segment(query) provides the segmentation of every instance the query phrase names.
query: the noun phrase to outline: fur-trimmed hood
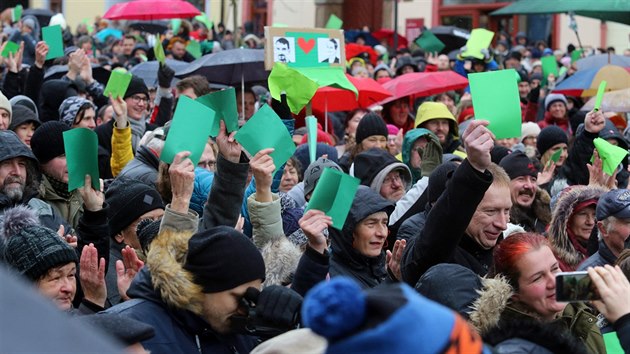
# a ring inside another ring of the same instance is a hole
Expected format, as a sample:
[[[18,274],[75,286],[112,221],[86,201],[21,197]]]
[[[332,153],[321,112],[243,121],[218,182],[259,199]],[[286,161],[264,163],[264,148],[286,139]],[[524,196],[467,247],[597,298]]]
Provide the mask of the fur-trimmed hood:
[[[479,296],[472,304],[472,310],[469,315],[469,322],[482,336],[490,330],[498,325],[501,315],[508,305],[514,292],[512,287],[505,277],[499,275],[494,278],[482,278],[482,289],[478,290]]]
[[[521,225],[528,231],[543,233],[546,227],[551,221],[552,216],[551,214],[550,205],[551,199],[548,192],[542,188],[538,188],[535,197],[534,201],[531,206],[531,208],[526,209],[522,208],[515,204],[513,206],[510,212],[510,221],[515,224]]]
[[[583,260],[585,256],[575,249],[571,242],[567,229],[569,219],[577,205],[585,201],[592,199],[597,200],[601,194],[606,192],[605,188],[597,186],[572,186],[570,189],[563,191],[559,197],[552,212],[552,217],[548,232],[548,236],[553,246],[557,258],[565,264],[571,267],[576,267]]]

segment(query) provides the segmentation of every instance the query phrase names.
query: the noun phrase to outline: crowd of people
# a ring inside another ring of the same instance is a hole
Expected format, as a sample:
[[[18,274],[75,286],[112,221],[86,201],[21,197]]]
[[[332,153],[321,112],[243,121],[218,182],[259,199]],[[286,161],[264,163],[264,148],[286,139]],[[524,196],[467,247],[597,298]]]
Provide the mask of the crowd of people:
[[[625,112],[582,111],[583,99],[553,92],[556,84],[578,72],[570,54],[577,48],[551,50],[545,41],[532,42],[523,34],[500,33],[493,47],[482,50],[483,58],[436,55],[415,47],[390,48],[386,40],[374,47],[377,59],[365,51],[347,59],[347,71],[351,76],[368,77],[382,83],[412,72],[451,70],[463,76],[484,71],[516,69],[522,116],[521,137],[497,140],[483,117],[475,116],[469,90],[447,91],[430,97],[400,96],[386,103],[344,112],[313,112],[318,119],[316,160],[311,162],[303,114],[292,115],[284,92],[280,100],[271,99],[265,84],[237,90],[237,111],[241,126],[264,104],[269,104],[291,133],[297,151],[280,167],[272,157],[274,146],[249,155],[221,123],[218,136],[209,136],[198,165],[193,164],[190,151],[180,151],[169,165],[160,158],[179,96],[196,99],[219,89],[202,75],[175,80],[173,67],[160,63],[154,88],[134,74],[123,97],[106,97],[97,70],[128,69],[154,58],[151,41],[161,41],[167,58],[188,62],[195,60],[185,49],[191,38],[200,42],[203,55],[239,47],[262,48],[264,40],[244,29],[235,36],[221,24],[208,29],[203,22],[183,20],[176,33],[170,28],[159,36],[98,18],[93,25],[80,24],[73,33],[59,13],[49,20],[63,27],[64,57],[46,61],[49,46],[39,38],[42,25],[34,15],[3,23],[1,53],[10,40],[20,45],[16,53],[0,58],[0,264],[26,282],[73,322],[87,317],[95,328],[112,336],[112,342],[134,353],[280,353],[423,352],[430,353],[551,352],[606,353],[603,335],[615,331],[623,350],[630,351],[630,175],[626,156],[612,175],[606,174],[593,141],[598,137],[627,150],[629,137]],[[324,211],[306,208],[326,168],[353,175],[360,183],[342,229]],[[94,130],[98,137],[99,189],[87,175],[83,186],[70,191],[64,132],[78,128]],[[587,270],[598,300],[566,302],[556,300],[556,273]],[[540,57],[554,55],[561,69],[559,76],[543,76]],[[48,68],[67,64],[67,72],[60,78],[47,77]],[[109,28],[123,33],[102,38],[95,34]],[[583,51],[584,57],[615,49]],[[354,41],[366,44],[361,34]]]

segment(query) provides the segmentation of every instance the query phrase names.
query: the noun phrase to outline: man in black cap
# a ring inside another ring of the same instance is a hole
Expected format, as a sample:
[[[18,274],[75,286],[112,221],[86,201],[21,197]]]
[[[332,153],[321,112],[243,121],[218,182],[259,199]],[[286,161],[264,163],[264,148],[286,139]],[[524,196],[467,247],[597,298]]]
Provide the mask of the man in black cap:
[[[507,155],[501,160],[499,165],[504,169],[510,178],[510,185],[511,197],[513,205],[510,211],[510,219],[511,223],[520,225],[528,232],[544,233],[548,224],[551,220],[550,199],[549,195],[544,189],[538,188],[537,182],[539,171],[533,162],[522,152],[517,151]]]
[[[630,190],[624,189],[614,189],[600,196],[597,204],[596,211],[597,226],[599,233],[599,242],[598,251],[591,256],[579,265],[578,270],[585,270],[589,267],[603,266],[607,264],[613,265],[623,250],[630,247]]]

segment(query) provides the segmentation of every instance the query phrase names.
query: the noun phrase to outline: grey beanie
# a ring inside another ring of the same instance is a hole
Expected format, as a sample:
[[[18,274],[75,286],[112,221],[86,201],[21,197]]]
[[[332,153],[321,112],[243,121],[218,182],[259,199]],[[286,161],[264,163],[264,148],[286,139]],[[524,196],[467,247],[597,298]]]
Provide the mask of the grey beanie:
[[[554,103],[560,101],[564,103],[566,107],[568,104],[566,97],[562,94],[555,94],[551,93],[553,94],[548,94],[545,99],[545,110],[548,111],[550,106]]]
[[[304,185],[304,195],[305,197],[311,193],[312,193],[315,187],[325,168],[332,168],[337,170],[343,172],[339,165],[333,161],[325,158],[321,157],[309,165],[305,172],[303,181]]]

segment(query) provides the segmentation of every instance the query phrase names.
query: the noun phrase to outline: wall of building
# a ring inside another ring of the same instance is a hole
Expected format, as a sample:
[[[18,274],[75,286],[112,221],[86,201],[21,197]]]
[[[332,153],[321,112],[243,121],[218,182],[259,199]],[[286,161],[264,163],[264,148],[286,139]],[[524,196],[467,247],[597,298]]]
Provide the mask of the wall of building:
[[[104,0],[91,0],[87,1],[79,0],[63,0],[63,6],[64,16],[73,33],[75,32],[77,25],[86,19],[92,23],[97,15],[103,16],[107,10]]]
[[[414,0],[412,1],[401,1],[398,5],[398,31],[401,35],[405,35],[405,22],[407,18],[424,18],[424,24],[429,29],[432,25],[432,0]],[[393,25],[393,10],[392,12],[392,23]]]
[[[611,46],[615,48],[617,54],[623,54],[623,50],[630,49],[630,26],[623,24],[616,23],[612,22],[607,22],[608,31],[607,32],[607,46]]]
[[[280,23],[285,24],[291,27],[302,27],[307,28],[316,26],[316,7],[315,0],[275,0],[273,2],[272,19],[272,23]]]

